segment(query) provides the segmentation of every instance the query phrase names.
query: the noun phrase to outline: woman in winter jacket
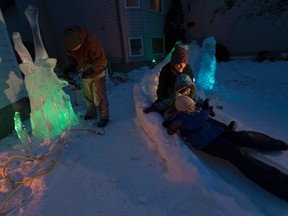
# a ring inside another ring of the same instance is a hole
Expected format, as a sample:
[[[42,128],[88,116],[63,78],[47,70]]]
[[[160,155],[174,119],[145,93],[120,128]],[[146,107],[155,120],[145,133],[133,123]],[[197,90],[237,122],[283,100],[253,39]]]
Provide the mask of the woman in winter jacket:
[[[288,144],[281,140],[276,139],[262,133],[251,131],[236,131],[226,130],[222,127],[217,126],[213,122],[208,121],[209,115],[209,107],[208,100],[205,100],[202,108],[195,108],[195,102],[189,97],[180,95],[176,97],[175,105],[178,112],[173,116],[169,116],[169,123],[166,122],[167,130],[168,134],[173,135],[178,129],[181,136],[185,137],[191,146],[198,150],[201,150],[209,154],[226,160],[230,162],[235,166],[246,176],[270,192],[288,201],[288,175],[282,172],[276,168],[254,158],[245,151],[243,147],[247,147],[259,150],[271,151],[278,150],[288,150]]]
[[[174,98],[174,90],[176,79],[180,74],[185,74],[189,76],[192,81],[194,77],[192,69],[188,63],[188,52],[186,47],[177,43],[171,55],[171,61],[162,68],[160,72],[157,90],[156,95],[157,93],[157,98],[155,102],[150,106],[145,108],[143,112],[147,113],[160,111],[162,113],[169,107],[174,103],[173,96]]]

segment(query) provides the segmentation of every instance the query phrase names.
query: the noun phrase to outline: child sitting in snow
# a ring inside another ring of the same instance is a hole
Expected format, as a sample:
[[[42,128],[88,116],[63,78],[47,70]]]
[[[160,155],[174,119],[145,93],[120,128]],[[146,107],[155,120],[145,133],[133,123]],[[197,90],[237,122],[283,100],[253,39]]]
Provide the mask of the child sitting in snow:
[[[160,106],[160,104],[164,111],[164,107],[166,106],[166,107],[164,114],[164,119],[165,118],[167,118],[165,116],[169,116],[172,113],[176,111],[175,104],[174,106],[175,100],[175,96],[179,94],[187,96],[193,99],[193,101],[196,101],[195,106],[199,107],[203,106],[204,102],[204,100],[199,97],[195,94],[195,84],[194,84],[189,76],[185,74],[182,74],[177,77],[175,84],[174,91],[174,95],[165,100],[160,101],[156,102],[158,106]],[[231,121],[229,125],[227,125],[213,118],[209,118],[209,121],[212,121],[219,126],[226,128],[226,129],[235,130],[237,126],[237,124],[235,121]],[[209,116],[214,118],[215,114],[213,110],[213,106],[209,106]],[[166,104],[168,103],[164,102],[168,100],[170,100],[169,107],[167,107]]]
[[[276,168],[269,165],[252,157],[245,151],[243,147],[247,147],[260,150],[271,151],[288,149],[288,144],[281,140],[276,139],[262,133],[251,131],[238,131],[226,130],[222,127],[217,126],[213,122],[209,121],[209,101],[205,100],[202,107],[203,108],[195,107],[195,103],[190,97],[182,95],[177,95],[175,105],[177,112],[165,117],[169,119],[165,123],[169,135],[172,135],[179,130],[180,135],[187,139],[191,146],[198,150],[204,151],[209,154],[226,160],[230,162],[235,166],[246,176],[270,192],[288,201],[288,175],[282,172]]]

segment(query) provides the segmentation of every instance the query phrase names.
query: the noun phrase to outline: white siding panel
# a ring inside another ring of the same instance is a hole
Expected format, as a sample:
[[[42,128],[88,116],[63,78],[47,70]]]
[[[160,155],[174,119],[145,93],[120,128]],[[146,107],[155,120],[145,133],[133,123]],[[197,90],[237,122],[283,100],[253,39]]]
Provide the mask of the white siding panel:
[[[4,22],[0,20],[0,84],[1,82],[0,89],[0,109],[13,103],[27,96],[27,93],[24,84],[21,72],[19,70],[18,64],[16,60],[15,54],[9,37],[7,31],[6,26]]]
[[[64,50],[61,43],[61,37],[63,30],[67,27],[71,25],[78,25],[92,32],[99,38],[108,57],[114,59],[121,59],[122,57],[119,28],[118,24],[117,15],[117,9],[114,1],[93,1],[85,0],[81,1],[75,0],[60,0],[62,1],[54,0],[45,0],[45,3],[42,2],[43,8],[41,9],[45,9],[50,22],[52,23],[51,31],[53,32],[54,41],[60,56],[64,55]]]

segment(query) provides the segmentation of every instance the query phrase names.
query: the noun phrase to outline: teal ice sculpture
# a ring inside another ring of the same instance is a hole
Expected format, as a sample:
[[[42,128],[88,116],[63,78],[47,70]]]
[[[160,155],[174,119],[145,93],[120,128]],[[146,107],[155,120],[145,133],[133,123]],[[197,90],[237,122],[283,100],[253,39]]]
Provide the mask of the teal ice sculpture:
[[[77,116],[74,112],[69,96],[63,91],[63,87],[68,86],[68,82],[58,79],[58,78],[54,71],[57,60],[53,58],[49,58],[43,44],[38,23],[38,8],[34,6],[30,6],[25,10],[25,14],[30,24],[32,30],[35,50],[35,62],[33,62],[32,57],[22,42],[21,35],[17,32],[13,33],[13,39],[14,47],[20,57],[22,62],[19,66],[21,71],[26,75],[24,81],[29,97],[31,110],[30,117],[31,125],[33,134],[42,138],[52,138],[62,133],[63,130],[68,126],[77,124],[78,120]]]
[[[215,37],[208,37],[203,41],[202,50],[203,51],[201,63],[201,67],[199,72],[198,79],[197,83],[201,88],[206,93],[212,90],[214,86],[215,80],[216,67],[217,63],[215,55],[216,49],[216,42],[214,38]]]
[[[23,124],[21,119],[20,114],[19,112],[15,112],[14,117],[14,127],[18,137],[24,148],[24,151],[28,151],[32,150],[32,145],[30,137],[26,129],[24,124]]]

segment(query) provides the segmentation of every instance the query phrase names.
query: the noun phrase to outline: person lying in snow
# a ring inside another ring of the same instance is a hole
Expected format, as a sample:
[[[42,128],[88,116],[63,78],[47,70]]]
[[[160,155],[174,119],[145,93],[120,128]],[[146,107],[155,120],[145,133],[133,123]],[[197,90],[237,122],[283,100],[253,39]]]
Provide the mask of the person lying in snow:
[[[288,175],[282,172],[276,168],[254,158],[247,153],[243,147],[247,147],[259,150],[271,151],[278,150],[288,150],[288,144],[283,141],[271,137],[265,134],[253,131],[238,131],[226,130],[222,127],[217,126],[213,122],[208,121],[209,115],[209,103],[207,98],[204,102],[202,108],[195,107],[195,102],[189,97],[182,95],[177,95],[176,97],[175,106],[178,112],[166,117],[165,125],[167,128],[167,134],[172,135],[179,130],[180,135],[186,139],[195,149],[200,150],[214,156],[221,158],[230,162],[235,166],[246,176],[267,190],[287,201],[288,201]]]

